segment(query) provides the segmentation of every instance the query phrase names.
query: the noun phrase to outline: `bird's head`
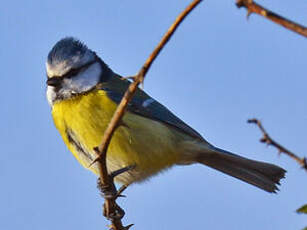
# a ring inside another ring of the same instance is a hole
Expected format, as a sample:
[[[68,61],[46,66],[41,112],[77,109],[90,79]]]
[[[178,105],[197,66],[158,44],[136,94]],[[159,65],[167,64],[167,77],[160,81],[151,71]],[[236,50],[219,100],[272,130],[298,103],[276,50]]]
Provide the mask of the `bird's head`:
[[[108,78],[112,72],[104,62],[91,50],[85,45],[75,38],[69,37],[57,42],[51,50],[48,55],[46,66],[47,76],[47,98],[50,105],[51,105],[57,101],[67,99],[79,94],[92,90],[99,82],[109,79]]]

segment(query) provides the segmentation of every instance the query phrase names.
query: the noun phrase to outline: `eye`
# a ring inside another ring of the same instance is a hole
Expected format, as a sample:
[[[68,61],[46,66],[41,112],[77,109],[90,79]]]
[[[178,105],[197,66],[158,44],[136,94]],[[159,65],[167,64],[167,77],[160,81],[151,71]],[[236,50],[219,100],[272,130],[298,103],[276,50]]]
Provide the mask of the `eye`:
[[[48,78],[46,82],[48,86],[51,86],[56,87],[60,85],[62,80],[61,78],[57,77],[51,77],[53,78]]]

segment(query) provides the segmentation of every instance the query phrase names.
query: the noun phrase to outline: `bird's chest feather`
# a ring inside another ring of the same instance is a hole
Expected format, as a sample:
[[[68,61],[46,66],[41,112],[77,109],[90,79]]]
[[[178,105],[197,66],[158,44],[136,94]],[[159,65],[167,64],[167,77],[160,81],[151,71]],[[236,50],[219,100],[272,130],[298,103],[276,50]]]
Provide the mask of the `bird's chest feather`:
[[[144,178],[156,173],[156,172],[173,164],[177,161],[176,139],[173,132],[167,127],[159,122],[154,121],[128,112],[124,117],[122,126],[117,129],[112,139],[108,150],[107,159],[108,167],[110,171],[115,170],[130,165],[137,165],[133,171],[126,173],[118,178],[119,181],[125,183],[142,180]],[[97,90],[84,95],[75,97],[71,99],[62,101],[54,104],[52,113],[55,124],[69,149],[83,166],[87,168],[95,157],[93,148],[99,145],[105,130],[117,106],[113,101],[109,99],[104,91]],[[97,168],[94,164],[90,169],[97,174]]]

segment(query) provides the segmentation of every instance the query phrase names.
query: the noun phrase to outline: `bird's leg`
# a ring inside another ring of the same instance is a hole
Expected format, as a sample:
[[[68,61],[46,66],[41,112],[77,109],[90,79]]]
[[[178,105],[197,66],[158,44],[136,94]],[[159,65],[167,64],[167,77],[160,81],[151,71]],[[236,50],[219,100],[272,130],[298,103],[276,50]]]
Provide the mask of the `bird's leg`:
[[[122,195],[123,191],[129,186],[129,184],[121,186],[117,192],[115,187],[114,189],[116,190],[113,190],[109,192],[108,190],[110,190],[102,186],[100,181],[98,178],[98,188],[100,189],[102,196],[106,199],[113,199],[114,201],[113,212],[109,214],[109,210],[111,210],[107,207],[108,203],[104,203],[103,210],[103,215],[109,219],[111,220],[118,219],[120,219],[119,220],[123,218],[125,214],[124,210],[120,208],[120,206],[115,203],[116,199],[120,197],[124,197],[126,196]]]
[[[123,218],[125,214],[125,212],[120,206],[115,203],[115,207],[114,208],[115,212],[107,214],[106,211],[107,210],[105,206],[104,207],[103,213],[108,219],[112,220],[112,221],[116,219],[119,220]]]
[[[120,194],[127,188],[129,184],[124,185],[117,191],[115,187],[116,186],[109,187],[111,186],[102,184],[101,180],[102,179],[98,178],[97,183],[97,187],[100,191],[103,197],[110,199],[118,199],[116,198],[124,196]],[[110,183],[114,185],[114,178],[117,176],[135,168],[135,165],[131,165],[123,168],[121,168],[112,172],[108,174],[109,180],[113,183]]]
[[[116,201],[115,200],[120,197],[124,197],[122,194],[124,190],[128,187],[129,184],[124,185],[117,190],[113,182],[115,177],[132,169],[136,166],[134,165],[130,166],[128,166],[117,170],[112,172],[108,175],[109,179],[112,183],[109,183],[109,185],[106,185],[102,184],[101,180],[99,177],[97,183],[97,187],[100,191],[102,196],[106,199],[112,200]],[[108,212],[109,208],[105,206],[109,203],[105,203],[103,209],[103,215],[107,217],[109,219],[122,219],[125,214],[125,213],[114,201],[115,205],[112,209],[114,211],[111,213]]]
[[[97,183],[97,187],[101,193],[102,196],[107,199],[113,199],[116,195],[116,190],[115,186],[112,185],[114,184],[106,185],[102,183],[100,178],[98,178]]]
[[[120,197],[125,197],[125,195],[122,195],[123,191],[127,189],[126,188],[130,185],[128,184],[126,185],[122,185],[117,191],[115,196],[112,197],[115,199],[115,200]],[[124,210],[122,210],[116,203],[115,209],[117,214],[116,215],[120,220],[125,214]],[[105,205],[104,203],[103,214],[104,216],[110,218],[114,218],[115,215],[113,214],[108,215],[107,212],[107,210]],[[101,186],[101,183],[99,179],[98,178],[98,182],[96,183],[100,184],[97,186]],[[106,196],[104,195],[103,195],[104,197]]]

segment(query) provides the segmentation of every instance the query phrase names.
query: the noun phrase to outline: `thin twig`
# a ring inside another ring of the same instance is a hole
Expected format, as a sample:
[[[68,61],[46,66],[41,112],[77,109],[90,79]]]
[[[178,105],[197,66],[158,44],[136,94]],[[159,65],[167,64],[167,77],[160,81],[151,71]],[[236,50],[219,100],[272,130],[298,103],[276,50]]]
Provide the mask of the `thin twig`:
[[[170,27],[163,37],[160,42],[151,54],[136,76],[134,77],[133,81],[129,86],[117,108],[104,133],[101,144],[97,147],[97,157],[91,165],[97,161],[100,174],[100,178],[103,188],[114,194],[117,191],[113,182],[110,178],[108,174],[106,163],[106,153],[112,137],[116,129],[120,124],[123,117],[128,104],[134,95],[138,87],[144,80],[145,76],[153,62],[181,23],[185,18],[202,0],[194,0],[176,19]],[[119,207],[116,203],[114,196],[108,197],[107,195],[105,198],[105,205],[104,205],[107,217],[112,214],[116,214],[117,210]],[[112,222],[111,229],[118,230],[127,229],[132,226],[123,227],[123,226],[120,218],[109,218]]]
[[[301,165],[303,169],[305,169],[307,172],[307,161],[305,157],[303,158],[298,157],[298,156],[281,145],[272,139],[266,131],[259,120],[257,119],[250,119],[249,118],[248,123],[252,123],[257,125],[261,131],[263,135],[263,136],[260,140],[260,142],[270,145],[274,146],[280,152],[278,153],[283,153],[287,155],[296,161],[297,161],[297,163]]]
[[[264,17],[288,29],[301,35],[305,37],[307,37],[307,28],[304,26],[292,21],[285,18],[267,9],[256,3],[252,0],[237,0],[236,4],[239,8],[244,7],[246,8],[248,12],[248,17],[251,13],[255,13]]]

